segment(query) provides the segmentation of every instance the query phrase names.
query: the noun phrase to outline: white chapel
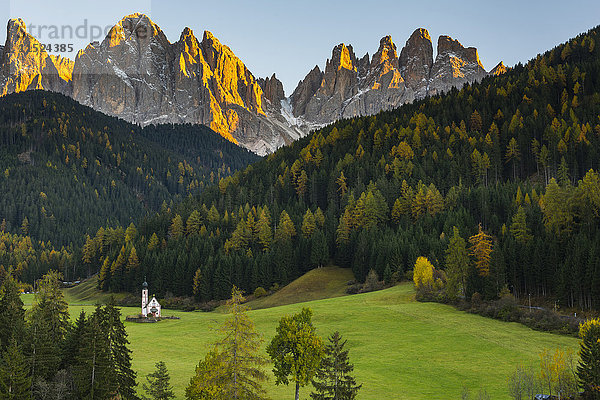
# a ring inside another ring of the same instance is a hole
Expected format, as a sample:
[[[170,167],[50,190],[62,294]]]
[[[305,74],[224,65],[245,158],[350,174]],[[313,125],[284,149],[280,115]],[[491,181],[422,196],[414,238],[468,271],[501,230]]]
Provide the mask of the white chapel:
[[[145,317],[161,317],[161,305],[153,295],[152,300],[148,301],[149,298],[148,293],[148,284],[145,280],[142,286],[142,315]]]

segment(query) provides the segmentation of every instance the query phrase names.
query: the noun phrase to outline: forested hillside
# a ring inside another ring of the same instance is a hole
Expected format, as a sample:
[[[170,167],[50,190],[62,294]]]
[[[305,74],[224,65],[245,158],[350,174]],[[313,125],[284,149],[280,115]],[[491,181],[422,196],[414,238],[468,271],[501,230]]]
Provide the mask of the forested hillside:
[[[373,116],[341,121],[311,134],[207,189],[200,195],[143,220],[119,240],[107,245],[102,231],[84,247],[84,260],[101,271],[100,284],[104,290],[135,290],[145,274],[158,294],[195,295],[202,299],[227,297],[232,283],[247,290],[285,283],[308,270],[334,260],[338,265],[352,267],[356,278],[363,281],[371,268],[387,280],[411,270],[418,256],[427,256],[437,269],[445,270],[448,281],[460,282],[460,289],[468,298],[476,292],[493,299],[505,285],[518,296],[529,293],[559,301],[561,305],[588,308],[600,307],[600,179],[597,172],[600,165],[600,28],[596,28],[500,76],[486,78],[480,83]],[[460,270],[447,269],[446,253],[452,238],[459,242],[480,231],[490,236],[491,252],[487,265],[470,261]]]
[[[0,101],[0,230],[31,237],[35,241],[42,241],[49,247],[82,246],[86,233],[93,235],[100,226],[126,226],[150,212],[157,212],[163,203],[167,206],[178,203],[189,195],[196,195],[206,186],[258,159],[255,155],[230,143],[204,126],[180,125],[150,126],[143,128],[97,112],[57,93],[36,91],[4,96]],[[5,268],[17,265],[5,263]]]

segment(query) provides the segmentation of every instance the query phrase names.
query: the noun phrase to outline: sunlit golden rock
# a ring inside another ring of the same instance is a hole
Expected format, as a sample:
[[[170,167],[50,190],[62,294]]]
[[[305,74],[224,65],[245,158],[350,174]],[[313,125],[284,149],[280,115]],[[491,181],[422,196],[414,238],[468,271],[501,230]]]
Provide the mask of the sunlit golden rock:
[[[230,141],[244,146],[260,154],[265,154],[273,151],[291,139],[297,139],[302,132],[290,126],[280,114],[283,87],[280,92],[274,87],[278,84],[273,80],[269,87],[270,93],[267,97],[258,81],[229,47],[222,44],[211,32],[205,31],[200,42],[191,29],[185,28],[176,43],[169,42],[161,29],[144,14],[133,14],[125,17],[114,26],[102,43],[89,45],[85,50],[78,53],[73,72],[73,97],[82,103],[111,115],[115,115],[132,122],[141,124],[174,123],[200,123],[208,126]]]
[[[1,62],[0,79],[0,91],[2,95],[34,89],[44,89],[69,94],[70,90],[69,83],[73,64],[62,58],[56,58],[48,54],[37,39],[27,33],[25,23],[20,19],[10,19],[7,26],[7,36]]]
[[[490,75],[497,76],[501,75],[507,72],[508,70],[508,68],[504,65],[502,61],[494,67],[489,73]]]

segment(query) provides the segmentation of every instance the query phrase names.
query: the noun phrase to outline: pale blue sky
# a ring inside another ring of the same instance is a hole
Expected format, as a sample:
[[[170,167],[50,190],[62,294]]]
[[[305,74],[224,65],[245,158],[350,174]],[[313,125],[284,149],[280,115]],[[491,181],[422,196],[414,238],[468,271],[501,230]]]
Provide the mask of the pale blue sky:
[[[323,67],[334,46],[342,42],[353,45],[356,54],[360,57],[366,52],[372,55],[377,49],[381,37],[389,33],[400,50],[414,29],[421,27],[428,28],[434,42],[434,53],[438,35],[447,34],[461,41],[464,46],[477,46],[482,63],[489,70],[502,60],[508,65],[526,61],[538,54],[600,23],[600,0],[545,1],[541,0],[465,1],[406,1],[304,0],[300,1],[266,0],[247,1],[243,0],[194,1],[172,0],[108,0],[96,1],[0,0],[0,19],[5,22],[10,17],[21,17],[29,25],[79,26],[88,21],[88,37],[81,40],[67,38],[50,40],[48,31],[42,31],[41,42],[72,43],[76,49],[83,47],[89,40],[89,30],[92,25],[102,27],[111,26],[123,16],[136,11],[147,13],[163,30],[171,42],[177,41],[184,27],[189,26],[201,40],[203,30],[210,30],[224,44],[228,45],[245,63],[256,77],[271,75],[274,71],[284,83],[286,94],[290,94],[298,82],[317,64]],[[0,41],[5,42],[6,31],[2,29]],[[74,59],[75,54],[61,53]]]

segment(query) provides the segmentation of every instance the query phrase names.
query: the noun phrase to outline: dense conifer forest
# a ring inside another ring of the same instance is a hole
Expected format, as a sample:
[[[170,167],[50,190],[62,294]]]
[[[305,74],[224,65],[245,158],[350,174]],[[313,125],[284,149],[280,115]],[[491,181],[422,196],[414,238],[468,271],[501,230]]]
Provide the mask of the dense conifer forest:
[[[321,129],[212,186],[194,197],[140,221],[128,234],[121,232],[119,241],[106,241],[106,231],[101,231],[84,246],[84,260],[100,271],[100,288],[112,291],[133,290],[146,274],[159,294],[194,295],[203,300],[226,298],[233,283],[250,293],[259,287],[284,284],[308,270],[332,262],[353,269],[356,279],[363,282],[371,268],[385,281],[404,276],[423,255],[450,281],[459,282],[457,291],[468,298],[475,292],[492,299],[505,287],[519,297],[530,293],[567,306],[587,309],[600,307],[600,244],[598,233],[600,210],[600,48],[600,28],[595,28],[497,77],[489,77],[476,84],[374,116],[344,120]],[[467,267],[449,271],[446,261],[451,239],[468,241],[479,233],[491,246],[485,266],[471,253]]]
[[[0,194],[0,231],[30,239],[29,243],[39,241],[40,248],[66,248],[68,252],[77,252],[85,240],[85,234],[94,234],[100,226],[126,226],[149,213],[180,202],[188,196],[196,195],[206,186],[258,159],[255,155],[225,140],[205,126],[169,125],[139,127],[95,111],[59,94],[40,91],[29,91],[0,97]],[[0,263],[7,269],[10,265],[15,269],[27,270],[22,262],[37,263],[39,258],[9,262],[6,252],[15,247],[0,244]],[[24,279],[31,282],[42,275],[37,269],[33,273],[24,275]],[[65,265],[61,269],[69,279],[77,277],[73,270]]]

